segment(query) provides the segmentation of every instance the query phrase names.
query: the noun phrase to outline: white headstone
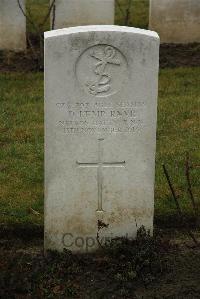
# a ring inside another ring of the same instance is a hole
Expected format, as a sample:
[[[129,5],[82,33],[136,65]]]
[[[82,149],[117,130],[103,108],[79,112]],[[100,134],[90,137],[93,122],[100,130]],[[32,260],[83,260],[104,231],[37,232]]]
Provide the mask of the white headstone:
[[[1,50],[5,50],[22,51],[26,49],[26,20],[22,12],[19,7],[17,0],[0,0],[0,48]],[[25,12],[25,5],[24,0],[20,0],[20,4]]]
[[[114,24],[115,0],[56,0],[55,4],[55,8],[54,17],[51,18],[51,24],[53,21],[54,25],[53,28],[56,29],[64,28],[73,26],[92,25],[110,25]]]
[[[150,0],[150,9],[149,28],[158,32],[162,43],[187,43],[200,42],[200,0]]]
[[[102,243],[107,238],[122,236],[135,237],[138,228],[143,225],[152,232],[153,228],[154,198],[154,173],[156,138],[157,91],[158,77],[159,51],[159,38],[155,32],[133,28],[114,26],[86,26],[45,32],[45,174],[46,197],[45,202],[45,248],[61,250],[65,248],[76,251],[85,251],[95,249],[99,246],[96,237],[99,228],[99,237]]]

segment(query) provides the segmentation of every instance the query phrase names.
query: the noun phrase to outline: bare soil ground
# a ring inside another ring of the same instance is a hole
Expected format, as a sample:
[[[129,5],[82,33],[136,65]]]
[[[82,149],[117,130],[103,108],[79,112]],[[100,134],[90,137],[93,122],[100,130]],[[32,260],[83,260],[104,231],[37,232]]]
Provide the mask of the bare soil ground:
[[[173,68],[175,67],[200,66],[200,44],[196,43],[192,44],[185,44],[187,45],[181,44],[161,44],[160,51],[160,67],[163,68],[168,67]]]
[[[160,67],[163,68],[169,67],[172,68],[176,67],[193,66],[200,66],[200,44],[195,43],[195,44],[180,45],[170,44],[162,44],[160,48]],[[42,72],[43,68],[41,56],[39,60],[39,51],[36,46],[34,55],[29,47],[26,53],[16,53],[9,51],[0,51],[0,72],[13,72],[17,71],[19,72],[38,71],[38,70]]]
[[[4,299],[33,298],[78,298],[111,298],[164,299],[200,298],[200,248],[194,247],[192,242],[184,235],[173,230],[174,231],[157,232],[156,243],[147,242],[148,246],[139,248],[137,243],[126,243],[126,246],[108,248],[93,254],[76,255],[68,251],[62,254],[50,252],[44,256],[43,251],[43,239],[35,235],[26,235],[23,239],[18,236],[15,238],[9,235],[1,239],[0,262],[1,271],[0,284],[0,298]],[[136,265],[135,260],[137,260],[137,267],[133,268]],[[142,264],[138,261],[142,258]]]

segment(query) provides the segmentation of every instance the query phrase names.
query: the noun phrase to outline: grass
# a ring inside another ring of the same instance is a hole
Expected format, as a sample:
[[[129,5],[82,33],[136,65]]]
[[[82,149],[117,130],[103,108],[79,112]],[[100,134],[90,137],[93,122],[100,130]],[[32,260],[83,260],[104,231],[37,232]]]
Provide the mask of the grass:
[[[1,137],[0,140],[1,147],[0,156],[0,179],[1,183],[0,196],[0,209],[3,215],[2,222],[31,222],[37,223],[42,221],[41,217],[36,216],[29,214],[29,208],[31,207],[42,212],[43,208],[43,117],[43,89],[42,74],[7,74],[1,75],[0,102],[1,119],[0,132]]]
[[[176,212],[174,203],[163,173],[162,166],[162,162],[166,165],[173,180],[181,205],[186,213],[191,216],[194,212],[191,207],[191,203],[188,196],[184,165],[186,152],[189,152],[193,164],[198,164],[200,159],[199,144],[199,138],[200,134],[199,123],[200,91],[200,83],[199,85],[200,72],[200,68],[178,68],[176,69],[168,69],[162,70],[160,75],[159,94],[158,117],[157,146],[156,169],[156,184],[155,195],[156,201],[155,212],[157,217],[165,217],[168,215],[172,215]],[[197,201],[199,193],[199,168],[194,168],[191,172],[194,195]]]
[[[9,224],[43,224],[43,103],[43,73],[6,73],[0,75],[0,143],[1,147],[0,154],[0,206],[1,214],[0,223]],[[185,152],[189,151],[192,160],[194,164],[198,164],[200,156],[198,149],[199,135],[200,137],[198,117],[200,86],[199,82],[200,74],[200,68],[179,68],[175,69],[165,69],[160,71],[159,92],[158,119],[157,146],[156,167],[155,202],[155,217],[165,219],[172,216],[176,222],[176,209],[162,170],[162,163],[165,163],[169,170],[181,202],[184,211],[189,217],[193,215],[193,211],[186,191],[186,182],[184,174],[184,164]],[[199,188],[198,181],[199,169],[196,168],[191,171],[192,177],[192,183],[195,197],[197,200]],[[38,211],[41,215],[36,215],[31,209]]]

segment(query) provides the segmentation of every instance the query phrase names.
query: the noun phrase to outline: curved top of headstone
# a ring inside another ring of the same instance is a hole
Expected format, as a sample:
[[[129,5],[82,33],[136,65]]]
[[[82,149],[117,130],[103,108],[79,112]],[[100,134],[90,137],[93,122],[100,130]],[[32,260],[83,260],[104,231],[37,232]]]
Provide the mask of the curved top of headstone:
[[[109,25],[90,25],[88,26],[80,26],[72,27],[44,32],[44,35],[45,39],[59,36],[68,35],[76,33],[87,32],[117,32],[130,33],[137,34],[150,37],[157,39],[159,39],[159,38],[158,34],[154,31],[148,30],[132,27],[123,26]]]

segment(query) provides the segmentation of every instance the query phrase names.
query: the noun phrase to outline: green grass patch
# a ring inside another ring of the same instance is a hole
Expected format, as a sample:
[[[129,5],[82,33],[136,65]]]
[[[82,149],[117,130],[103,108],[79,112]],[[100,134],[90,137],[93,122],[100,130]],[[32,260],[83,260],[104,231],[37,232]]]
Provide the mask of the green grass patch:
[[[155,213],[157,217],[162,216],[172,215],[176,212],[174,202],[163,174],[162,163],[167,166],[175,187],[182,207],[185,213],[192,216],[193,212],[189,198],[188,200],[187,186],[185,174],[185,158],[186,152],[189,152],[192,161],[194,165],[198,163],[200,157],[199,146],[199,138],[200,134],[199,123],[200,91],[200,68],[178,68],[176,69],[168,69],[162,70],[160,75],[159,94],[158,117],[157,144],[156,171],[156,176],[155,199],[156,197]],[[198,199],[199,183],[199,169],[195,168],[191,170],[193,189],[196,200]]]
[[[1,147],[0,156],[0,179],[1,183],[0,196],[0,208],[2,216],[1,222],[42,222],[42,217],[29,214],[30,207],[43,212],[43,141],[44,137],[43,130],[43,75],[41,74],[7,74],[1,75],[0,84],[0,110],[1,112],[0,117],[1,121],[0,126],[0,143]]]
[[[43,73],[29,73],[27,74],[17,73],[0,74],[0,144],[1,148],[0,153],[0,206],[1,214],[0,223],[15,223],[43,224],[43,146],[44,142],[43,121]],[[182,206],[184,211],[189,217],[193,215],[190,200],[188,200],[186,181],[184,173],[184,168],[185,152],[188,151],[194,164],[199,164],[200,154],[198,150],[198,145],[200,133],[198,115],[200,95],[200,86],[199,82],[200,74],[200,68],[178,68],[161,70],[159,84],[158,122],[157,139],[156,173],[155,196],[155,214],[156,218],[167,219],[174,216],[175,222],[177,212],[162,169],[162,163],[165,163],[173,180],[175,186]],[[198,184],[199,168],[194,168],[191,172],[193,189],[196,200],[198,199],[199,183]],[[40,215],[35,215],[31,209],[38,211]]]

